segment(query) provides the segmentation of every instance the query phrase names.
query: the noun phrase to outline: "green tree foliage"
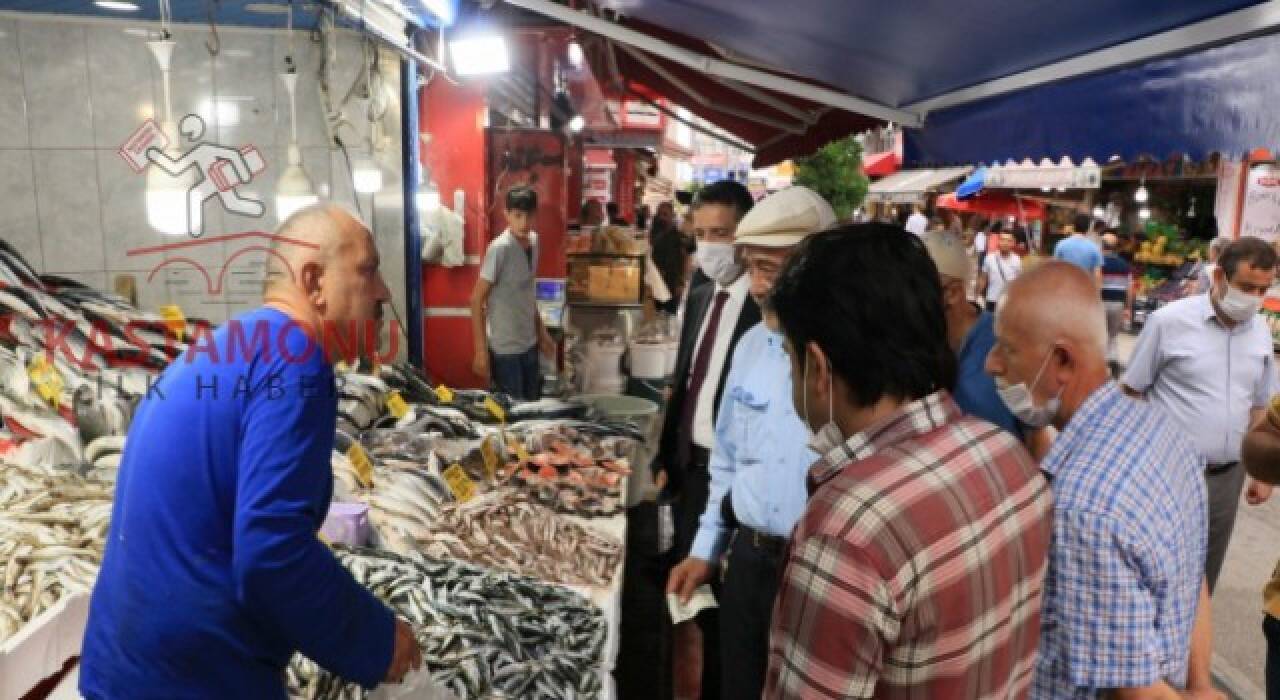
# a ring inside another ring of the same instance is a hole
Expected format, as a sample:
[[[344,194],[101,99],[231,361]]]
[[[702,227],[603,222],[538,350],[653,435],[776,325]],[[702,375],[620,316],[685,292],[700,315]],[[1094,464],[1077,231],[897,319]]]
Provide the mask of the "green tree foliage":
[[[862,146],[852,135],[843,139],[831,142],[810,156],[796,160],[796,170],[793,182],[798,185],[804,185],[824,196],[831,205],[840,220],[847,219],[854,210],[861,205],[868,191],[869,181],[862,171]]]

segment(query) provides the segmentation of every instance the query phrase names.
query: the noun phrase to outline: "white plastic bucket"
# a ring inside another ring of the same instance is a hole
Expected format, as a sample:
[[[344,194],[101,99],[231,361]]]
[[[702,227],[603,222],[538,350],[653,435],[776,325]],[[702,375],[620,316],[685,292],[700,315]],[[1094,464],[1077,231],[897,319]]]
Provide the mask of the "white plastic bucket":
[[[666,344],[665,350],[665,376],[672,376],[675,372],[677,364],[679,348],[679,343],[675,341]]]
[[[668,343],[641,343],[631,342],[630,347],[630,357],[631,377],[638,379],[660,380],[665,378],[668,374],[667,363]]]

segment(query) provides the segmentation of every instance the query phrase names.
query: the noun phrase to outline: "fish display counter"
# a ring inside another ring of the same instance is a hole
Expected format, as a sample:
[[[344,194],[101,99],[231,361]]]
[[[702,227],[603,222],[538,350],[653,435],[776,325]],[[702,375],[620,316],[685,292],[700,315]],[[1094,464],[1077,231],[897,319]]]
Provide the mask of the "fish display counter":
[[[645,437],[630,423],[607,420],[582,402],[551,400],[522,404],[501,395],[434,387],[412,368],[386,365],[338,371],[339,415],[331,463],[334,479],[333,527],[325,523],[336,556],[360,582],[413,624],[434,681],[458,697],[611,698],[617,652],[626,524],[623,509],[631,458]],[[40,276],[11,248],[0,240],[0,474],[0,676],[6,679],[5,696],[20,696],[78,652],[87,599],[96,578],[109,522],[116,475],[134,409],[163,369],[186,350],[188,339],[211,328],[197,319],[175,321],[131,306],[123,299],[58,277]],[[296,697],[363,698],[369,695],[300,657],[288,666],[289,689]],[[2,664],[24,658],[25,673],[9,673]],[[37,650],[47,664],[30,664]]]

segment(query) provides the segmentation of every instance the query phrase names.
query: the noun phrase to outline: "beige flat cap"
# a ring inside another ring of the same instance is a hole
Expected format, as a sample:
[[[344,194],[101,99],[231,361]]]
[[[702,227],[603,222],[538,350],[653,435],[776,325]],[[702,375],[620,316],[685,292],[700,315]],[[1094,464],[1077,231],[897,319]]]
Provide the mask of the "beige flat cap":
[[[735,244],[765,247],[787,247],[795,245],[808,236],[831,227],[837,222],[834,211],[824,198],[812,190],[803,186],[793,186],[768,196],[755,205],[739,223],[735,234]]]
[[[964,243],[960,236],[946,231],[935,231],[927,234],[924,241],[928,252],[940,274],[967,282],[971,274],[971,263]]]

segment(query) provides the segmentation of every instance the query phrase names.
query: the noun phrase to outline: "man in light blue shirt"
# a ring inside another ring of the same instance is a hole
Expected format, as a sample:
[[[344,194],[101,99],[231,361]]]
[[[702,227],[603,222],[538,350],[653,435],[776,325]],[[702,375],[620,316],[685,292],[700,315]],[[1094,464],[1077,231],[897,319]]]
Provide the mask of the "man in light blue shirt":
[[[722,559],[728,568],[720,595],[721,659],[705,659],[704,663],[721,663],[722,698],[759,698],[764,686],[772,611],[787,541],[807,502],[806,473],[818,457],[806,446],[811,434],[793,408],[790,363],[775,323],[766,309],[765,320],[744,334],[734,352],[716,424],[715,441],[709,464],[711,480],[709,497],[689,556],[672,570],[667,590],[686,600],[696,587],[711,581]],[[786,257],[804,238],[836,224],[833,210],[821,196],[804,187],[792,187],[762,200],[739,222],[735,242],[750,274],[752,295],[762,306]]]
[[[1221,255],[1210,294],[1189,296],[1159,309],[1147,320],[1122,381],[1128,394],[1146,398],[1161,408],[1183,429],[1207,464],[1205,472],[1209,501],[1208,550],[1206,570],[1210,592],[1214,589],[1230,540],[1246,473],[1240,463],[1242,440],[1248,429],[1262,419],[1271,396],[1277,392],[1272,336],[1267,325],[1257,314],[1263,296],[1276,278],[1277,255],[1267,242],[1246,236],[1228,245]],[[1249,501],[1256,504],[1269,499],[1271,486],[1255,482],[1249,485]]]
[[[1083,231],[1076,231],[1068,237],[1058,242],[1054,250],[1054,257],[1076,265],[1086,271],[1101,288],[1102,276],[1101,269],[1105,260],[1098,245],[1084,235]]]

